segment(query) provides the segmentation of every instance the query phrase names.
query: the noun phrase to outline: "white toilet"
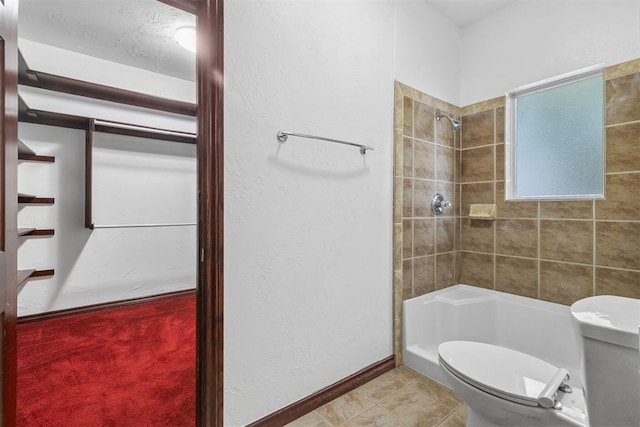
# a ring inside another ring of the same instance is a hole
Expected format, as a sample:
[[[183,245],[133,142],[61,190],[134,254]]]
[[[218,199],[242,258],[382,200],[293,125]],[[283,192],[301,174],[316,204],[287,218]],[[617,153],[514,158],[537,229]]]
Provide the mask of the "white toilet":
[[[640,426],[640,357],[639,348],[640,300],[613,296],[597,296],[580,300],[571,306],[572,320],[581,345],[581,376],[583,390],[572,389],[567,385],[568,375],[566,370],[522,352],[490,344],[467,341],[451,341],[442,343],[438,348],[439,362],[451,387],[468,406],[467,427],[501,426],[555,426],[598,427],[602,426],[631,427]]]

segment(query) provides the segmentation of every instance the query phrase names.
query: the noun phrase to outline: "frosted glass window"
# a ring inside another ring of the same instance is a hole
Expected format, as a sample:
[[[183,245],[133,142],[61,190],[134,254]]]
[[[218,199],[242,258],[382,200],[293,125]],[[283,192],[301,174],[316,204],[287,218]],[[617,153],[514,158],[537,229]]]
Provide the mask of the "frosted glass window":
[[[583,199],[604,198],[603,80],[602,67],[586,72],[574,73],[507,93],[507,139],[505,149],[506,171],[506,199]]]

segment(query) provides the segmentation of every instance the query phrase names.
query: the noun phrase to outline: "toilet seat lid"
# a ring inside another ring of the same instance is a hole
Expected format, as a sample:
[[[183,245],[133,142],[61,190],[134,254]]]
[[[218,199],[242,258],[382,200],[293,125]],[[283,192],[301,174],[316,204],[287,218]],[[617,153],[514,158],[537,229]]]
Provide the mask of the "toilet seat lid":
[[[441,364],[460,379],[469,384],[498,397],[514,402],[532,406],[539,406],[538,400],[546,386],[551,382],[559,371],[559,368],[549,363],[530,355],[506,348],[485,343],[465,341],[449,341],[439,345],[438,351]]]

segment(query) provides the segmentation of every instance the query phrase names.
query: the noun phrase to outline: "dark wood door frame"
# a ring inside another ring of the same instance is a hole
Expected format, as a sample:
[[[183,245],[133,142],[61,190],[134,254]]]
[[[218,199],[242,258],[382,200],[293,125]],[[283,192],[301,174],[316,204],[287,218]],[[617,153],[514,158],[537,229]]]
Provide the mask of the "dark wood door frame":
[[[224,70],[223,53],[224,49],[223,0],[159,0],[165,3],[196,15],[197,27],[197,120],[198,208],[198,252],[199,256],[197,288],[196,363],[197,368],[196,389],[196,425],[200,427],[221,427],[223,423],[223,195],[223,92]]]
[[[197,109],[198,131],[197,137],[198,179],[198,253],[196,355],[196,426],[201,427],[218,427],[223,426],[223,160],[223,0],[160,0],[196,15],[198,38],[197,71]],[[1,24],[15,25],[9,29],[13,37],[5,47],[16,51],[6,55],[5,69],[9,71],[2,82],[5,119],[2,124],[4,140],[2,154],[2,171],[4,175],[0,197],[4,210],[3,233],[13,242],[17,241],[16,215],[17,211],[17,36],[17,0],[1,0],[5,7],[4,15],[0,14]],[[4,337],[2,349],[2,396],[0,400],[2,416],[0,425],[11,427],[16,423],[16,352],[15,343],[16,321],[16,264],[17,244],[3,245],[6,255],[0,265],[0,271],[4,289],[0,290],[0,303],[5,290],[6,304],[3,319]],[[12,16],[7,18],[7,9]]]
[[[198,123],[197,144],[198,186],[198,224],[199,258],[197,298],[196,355],[197,360],[196,399],[196,425],[221,427],[223,423],[223,206],[224,196],[223,175],[223,77],[224,73],[223,50],[223,0],[201,0],[197,2],[197,119]]]
[[[1,58],[1,74],[0,107],[1,157],[0,190],[1,210],[0,275],[0,305],[0,317],[2,324],[2,382],[1,393],[2,416],[0,424],[4,426],[14,426],[16,422],[16,390],[17,358],[16,337],[17,315],[17,213],[18,209],[17,172],[18,143],[17,138],[18,109],[17,84],[18,58],[17,44],[18,0],[3,0],[0,13],[0,36],[2,40],[0,52]]]

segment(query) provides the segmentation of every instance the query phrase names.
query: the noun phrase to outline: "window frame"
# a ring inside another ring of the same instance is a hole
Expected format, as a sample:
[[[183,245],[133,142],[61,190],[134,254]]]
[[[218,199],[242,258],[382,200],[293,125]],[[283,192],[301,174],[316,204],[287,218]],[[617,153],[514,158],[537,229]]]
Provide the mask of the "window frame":
[[[505,107],[505,144],[504,148],[505,156],[504,175],[505,181],[505,201],[568,200],[605,200],[606,158],[606,142],[605,138],[606,128],[605,117],[604,64],[597,64],[513,89],[506,92]],[[519,97],[555,88],[595,77],[601,75],[603,80],[602,91],[603,112],[602,123],[602,187],[600,192],[591,194],[557,195],[545,195],[523,196],[517,194],[516,148],[517,144],[516,138],[517,130],[516,122],[517,118],[517,101]]]

